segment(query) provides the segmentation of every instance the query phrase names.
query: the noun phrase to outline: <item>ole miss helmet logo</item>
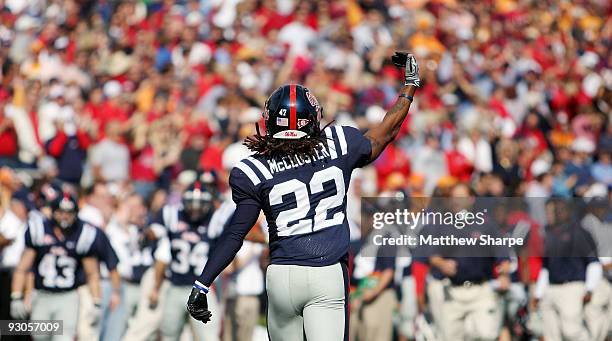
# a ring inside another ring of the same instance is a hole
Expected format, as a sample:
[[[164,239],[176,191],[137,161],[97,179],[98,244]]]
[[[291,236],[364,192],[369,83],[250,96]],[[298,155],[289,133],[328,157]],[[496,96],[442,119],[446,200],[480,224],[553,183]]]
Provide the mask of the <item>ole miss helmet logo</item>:
[[[303,127],[307,125],[310,121],[311,120],[305,119],[298,119],[297,123],[297,127],[298,129]]]

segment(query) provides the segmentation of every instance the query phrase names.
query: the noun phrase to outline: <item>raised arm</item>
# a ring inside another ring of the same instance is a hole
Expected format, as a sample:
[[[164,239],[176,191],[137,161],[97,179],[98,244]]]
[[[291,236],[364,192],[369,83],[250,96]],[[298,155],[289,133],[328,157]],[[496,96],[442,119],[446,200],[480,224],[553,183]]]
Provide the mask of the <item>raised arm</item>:
[[[416,89],[420,85],[419,72],[419,67],[413,55],[402,52],[398,52],[391,58],[394,64],[405,69],[405,79],[404,86],[400,91],[400,96],[394,105],[386,114],[382,122],[369,130],[365,135],[371,141],[372,149],[369,162],[374,161],[382,152],[387,145],[395,139],[410,108]]]

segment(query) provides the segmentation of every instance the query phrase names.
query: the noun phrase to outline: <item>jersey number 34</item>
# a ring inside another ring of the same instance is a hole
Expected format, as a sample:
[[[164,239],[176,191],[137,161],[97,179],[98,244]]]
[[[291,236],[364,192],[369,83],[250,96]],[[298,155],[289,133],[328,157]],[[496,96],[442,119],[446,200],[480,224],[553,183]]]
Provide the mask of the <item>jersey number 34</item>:
[[[281,211],[278,215],[276,219],[277,230],[278,236],[288,236],[313,232],[328,227],[342,224],[344,219],[344,212],[337,212],[328,219],[327,214],[328,210],[341,206],[344,200],[345,190],[344,176],[342,170],[335,166],[333,166],[314,173],[308,185],[301,181],[296,179],[289,180],[276,185],[272,188],[269,194],[269,199],[270,205],[276,205],[283,204],[283,196],[293,193],[295,195],[296,207]],[[310,189],[310,196],[314,196],[320,194],[325,196],[323,183],[333,181],[336,189],[336,193],[330,196],[326,196],[320,199],[315,209],[314,218],[307,218],[311,207],[311,200],[308,189]],[[296,223],[289,225],[292,222]]]

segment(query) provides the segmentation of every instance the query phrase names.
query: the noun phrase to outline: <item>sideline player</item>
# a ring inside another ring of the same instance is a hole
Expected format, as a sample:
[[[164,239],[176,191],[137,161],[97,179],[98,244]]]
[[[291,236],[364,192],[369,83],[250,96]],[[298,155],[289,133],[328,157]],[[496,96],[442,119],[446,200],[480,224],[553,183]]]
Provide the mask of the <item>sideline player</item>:
[[[219,320],[206,326],[199,323],[188,315],[182,298],[188,294],[191,289],[193,283],[203,268],[213,241],[218,235],[222,226],[210,226],[210,222],[214,212],[216,198],[212,189],[205,183],[197,179],[182,195],[182,206],[166,205],[151,227],[160,239],[158,246],[161,252],[156,252],[155,279],[154,289],[150,297],[152,307],[158,303],[160,290],[165,271],[170,284],[164,296],[163,319],[160,327],[163,340],[179,340],[185,323],[190,322],[194,340],[201,340],[210,341],[219,340],[221,324]],[[218,305],[215,293],[211,292],[209,303],[217,309]],[[166,252],[162,252],[162,248],[166,248]],[[166,272],[166,265],[169,265]]]
[[[42,336],[34,337],[35,340],[74,340],[76,333],[78,312],[79,298],[76,290],[78,283],[78,272],[83,270],[96,305],[100,306],[99,266],[94,253],[96,246],[102,242],[99,230],[77,218],[78,207],[75,197],[65,193],[54,200],[51,205],[52,215],[50,221],[34,211],[30,216],[25,236],[26,248],[18,265],[12,282],[11,313],[14,318],[26,319],[27,313],[23,300],[23,292],[26,285],[27,272],[32,269],[34,273],[35,294],[32,301],[31,320],[63,320],[63,334],[56,336]],[[100,308],[92,312],[91,320],[98,320],[100,316]]]
[[[398,51],[392,58],[393,62],[405,70],[405,82],[397,101],[381,122],[364,134],[352,127],[330,126],[320,129],[322,110],[313,94],[306,88],[295,84],[285,85],[274,91],[265,104],[264,118],[266,135],[256,134],[244,142],[256,154],[243,160],[231,171],[229,181],[234,201],[237,207],[234,215],[218,241],[221,246],[212,252],[201,275],[195,283],[187,304],[190,315],[205,323],[210,321],[214,308],[208,306],[207,294],[213,281],[230,263],[240,248],[243,240],[263,209],[269,226],[271,264],[266,271],[266,285],[268,297],[268,331],[270,339],[287,341],[304,339],[321,341],[346,339],[348,332],[348,290],[347,259],[349,243],[349,230],[346,214],[346,194],[352,171],[375,160],[398,133],[407,114],[415,92],[420,83],[416,59],[410,54]]]

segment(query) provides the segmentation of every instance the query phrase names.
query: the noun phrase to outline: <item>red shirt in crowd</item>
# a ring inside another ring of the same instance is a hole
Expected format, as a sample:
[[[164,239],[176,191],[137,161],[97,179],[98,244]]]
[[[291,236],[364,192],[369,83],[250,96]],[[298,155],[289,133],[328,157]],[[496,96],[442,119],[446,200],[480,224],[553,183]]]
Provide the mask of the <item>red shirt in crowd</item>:
[[[461,153],[458,150],[454,149],[446,152],[445,153],[447,163],[448,171],[450,175],[456,178],[460,181],[464,182],[469,180],[473,171],[473,166],[469,160]]]
[[[378,177],[378,184],[379,188],[383,188],[387,178],[391,173],[398,172],[403,175],[408,176],[411,170],[408,157],[402,149],[394,144],[389,144],[376,161],[373,162],[376,169]]]
[[[219,146],[215,145],[208,145],[203,151],[200,157],[200,165],[203,170],[210,171],[215,171],[218,173],[223,170],[222,162],[222,158],[223,150]]]
[[[139,151],[133,152],[132,156],[131,171],[131,176],[134,181],[138,181],[151,182],[156,181],[158,177],[154,170],[154,151],[152,146],[148,145]]]
[[[105,129],[107,123],[111,121],[116,120],[122,123],[126,122],[129,118],[128,112],[122,108],[114,104],[109,101],[106,101],[95,110],[92,113],[94,114],[93,118],[99,123],[100,136],[103,136]]]
[[[0,156],[5,157],[11,157],[16,155],[18,147],[17,142],[17,136],[14,128],[11,124],[3,129],[0,133]],[[3,115],[0,118],[0,127],[5,125],[8,119]]]

